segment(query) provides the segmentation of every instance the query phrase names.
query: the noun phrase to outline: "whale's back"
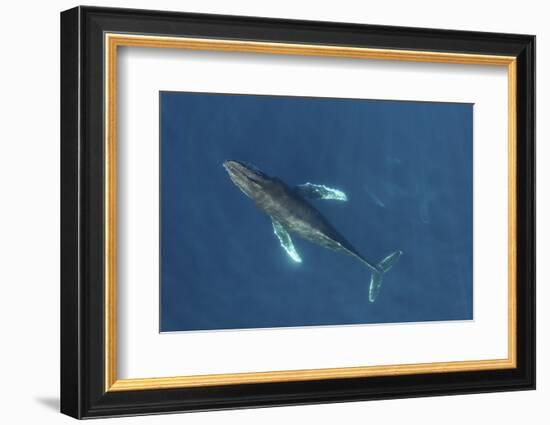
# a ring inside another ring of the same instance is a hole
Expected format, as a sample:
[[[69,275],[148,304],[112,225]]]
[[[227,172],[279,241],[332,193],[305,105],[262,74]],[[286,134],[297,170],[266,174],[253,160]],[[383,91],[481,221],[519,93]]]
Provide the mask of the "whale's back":
[[[312,242],[330,249],[341,251],[360,257],[360,255],[354,247],[342,236],[322,213],[294,190],[290,188],[279,179],[273,186],[266,190],[263,196],[256,199],[256,206],[281,224],[290,232]]]

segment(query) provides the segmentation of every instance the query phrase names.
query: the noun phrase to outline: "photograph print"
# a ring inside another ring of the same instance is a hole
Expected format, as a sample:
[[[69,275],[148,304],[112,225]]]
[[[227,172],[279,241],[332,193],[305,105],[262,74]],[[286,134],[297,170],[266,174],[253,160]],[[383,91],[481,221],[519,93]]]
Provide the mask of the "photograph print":
[[[459,103],[160,91],[160,332],[204,331],[275,328],[473,320],[473,104]]]

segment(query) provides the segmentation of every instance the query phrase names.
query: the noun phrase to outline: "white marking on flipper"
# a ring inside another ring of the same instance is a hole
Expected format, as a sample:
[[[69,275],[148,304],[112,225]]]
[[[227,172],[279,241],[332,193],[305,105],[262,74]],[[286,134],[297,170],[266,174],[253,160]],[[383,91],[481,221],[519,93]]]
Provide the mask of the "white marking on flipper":
[[[308,182],[297,186],[297,189],[302,196],[312,199],[334,200],[345,201],[348,200],[347,196],[343,191],[325,186],[326,185],[321,185],[313,184]]]
[[[291,237],[287,231],[279,222],[272,218],[272,221],[274,233],[280,241],[280,244],[290,257],[294,261],[298,263],[303,262],[300,256],[296,250],[293,244]]]

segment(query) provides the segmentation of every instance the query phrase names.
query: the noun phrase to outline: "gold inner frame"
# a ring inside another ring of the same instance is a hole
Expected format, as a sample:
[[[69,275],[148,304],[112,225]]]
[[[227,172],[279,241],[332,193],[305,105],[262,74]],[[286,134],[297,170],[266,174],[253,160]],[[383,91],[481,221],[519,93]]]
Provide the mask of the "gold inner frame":
[[[517,245],[516,222],[516,83],[516,57],[470,54],[384,49],[244,41],[152,36],[105,33],[105,188],[105,333],[105,391],[122,391],[258,383],[399,375],[504,369],[516,368],[516,257]],[[335,57],[402,61],[501,66],[507,67],[508,77],[508,357],[504,359],[444,362],[296,370],[255,372],[203,375],[122,379],[117,379],[116,268],[117,263],[116,248],[116,214],[117,208],[116,183],[117,63],[117,50],[119,46],[241,52],[272,54]]]

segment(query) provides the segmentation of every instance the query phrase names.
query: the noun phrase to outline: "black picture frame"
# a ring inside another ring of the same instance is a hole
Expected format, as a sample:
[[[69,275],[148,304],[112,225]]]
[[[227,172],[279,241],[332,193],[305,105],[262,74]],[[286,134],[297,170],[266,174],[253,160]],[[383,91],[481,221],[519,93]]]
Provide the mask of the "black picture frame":
[[[77,7],[61,13],[61,412],[76,418],[82,418],[319,403],[535,389],[535,37],[530,35],[504,34],[260,18],[90,7]],[[301,381],[129,391],[105,392],[104,291],[104,207],[105,173],[103,136],[104,132],[104,36],[106,32],[131,33],[304,44],[514,56],[517,61],[517,259],[517,367],[512,369]]]

